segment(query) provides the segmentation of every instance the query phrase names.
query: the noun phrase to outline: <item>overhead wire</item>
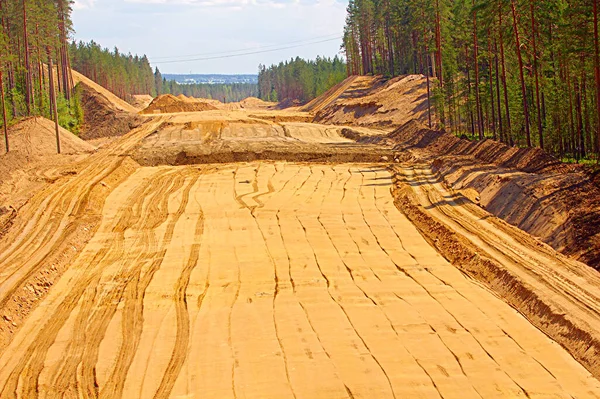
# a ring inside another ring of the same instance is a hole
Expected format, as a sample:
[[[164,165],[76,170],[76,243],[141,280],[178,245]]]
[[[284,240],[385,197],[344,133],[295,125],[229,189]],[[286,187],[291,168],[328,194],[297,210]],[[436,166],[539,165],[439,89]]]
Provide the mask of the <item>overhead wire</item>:
[[[232,50],[215,52],[204,53],[183,55],[175,56],[169,56],[151,57],[151,59],[156,60],[175,60],[179,58],[198,57],[208,56],[219,55],[242,52],[246,52],[250,50],[254,51],[259,50],[282,46],[293,45],[299,43],[311,42],[316,40],[327,39],[336,40],[341,36],[338,34],[331,34],[329,35],[321,36],[300,40],[283,43],[254,47],[255,48],[245,48],[236,50]]]
[[[229,54],[220,56],[208,57],[195,58],[179,60],[172,60],[153,62],[153,64],[164,64],[181,63],[198,61],[202,61],[231,58],[259,54],[279,51],[296,48],[338,40],[342,39],[344,36],[339,36],[334,38],[307,43],[277,48],[267,50],[255,51],[248,52],[236,54]]]

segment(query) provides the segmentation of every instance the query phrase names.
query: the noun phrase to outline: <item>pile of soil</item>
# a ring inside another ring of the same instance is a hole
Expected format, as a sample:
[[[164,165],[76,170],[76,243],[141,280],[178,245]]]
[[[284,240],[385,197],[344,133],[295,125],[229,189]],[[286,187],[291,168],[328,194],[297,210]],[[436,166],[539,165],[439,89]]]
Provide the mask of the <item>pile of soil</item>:
[[[337,163],[388,163],[395,158],[393,149],[377,146],[368,146],[351,142],[340,137],[337,129],[327,126],[320,126],[309,124],[289,124],[282,126],[278,124],[257,119],[252,119],[245,117],[238,120],[208,120],[179,123],[172,121],[164,122],[152,134],[148,135],[131,155],[141,166],[151,166],[170,165],[175,166],[212,163],[245,162],[263,160],[298,162]],[[310,131],[310,127],[314,127],[317,131]]]
[[[276,147],[256,149],[228,149],[204,152],[193,149],[176,153],[165,153],[140,156],[136,154],[135,159],[143,166],[151,166],[166,165],[175,166],[260,161],[258,160],[312,163],[322,164],[327,163],[367,163],[372,164],[379,163],[387,165],[392,155],[391,151],[383,149],[372,151],[366,151],[362,148],[341,147],[332,145],[328,146],[323,145],[308,147],[300,150],[296,148],[289,149]]]
[[[9,129],[10,150],[10,154],[17,154],[26,158],[39,157],[56,154],[56,139],[55,126],[54,122],[42,117],[32,117],[23,120]],[[63,128],[59,126],[59,134],[61,145],[61,153],[67,155],[94,151],[95,147]]]
[[[152,101],[153,97],[149,95],[133,95],[132,105],[136,108],[140,110],[142,110],[148,107]]]
[[[305,106],[302,110],[316,113],[315,122],[329,124],[387,128],[396,128],[411,120],[427,121],[427,89],[425,76],[419,75],[407,75],[388,80],[382,76],[365,76],[349,78],[320,97]]]
[[[124,135],[144,122],[146,118],[133,113],[124,111],[116,107],[107,97],[81,81],[77,86],[81,93],[81,99],[84,112],[84,123],[80,137],[86,140],[91,140],[106,137],[112,137]]]
[[[5,154],[3,142],[1,146],[0,161],[0,237],[4,226],[16,215],[16,211],[27,202],[35,192],[45,185],[66,174],[75,173],[76,169],[75,163],[89,156],[96,148],[63,128],[58,128],[61,142],[61,155],[57,154],[55,128],[54,122],[41,117],[33,117],[21,121],[9,129],[10,152]]]
[[[82,74],[74,70],[70,70],[72,71],[73,80],[75,84],[84,83],[91,88],[97,92],[105,96],[114,107],[123,111],[133,113],[137,113],[139,110],[135,108],[135,107],[95,82]]]
[[[263,115],[259,114],[252,114],[248,117],[252,118],[270,121],[276,123],[296,122],[307,123],[312,123],[313,117],[309,114],[290,114],[288,115],[284,114],[280,115],[266,114]]]
[[[316,113],[329,106],[336,101],[349,89],[350,89],[355,82],[360,77],[356,76],[353,76],[346,79],[333,87],[327,91],[322,95],[311,101],[307,104],[302,107],[300,111]]]
[[[434,170],[450,187],[477,203],[491,213],[511,224],[539,238],[557,250],[600,270],[600,186],[596,180],[598,176],[578,165],[564,164],[539,148],[524,148],[510,147],[493,140],[469,141],[445,132],[430,130],[417,121],[411,121],[387,135],[367,136],[351,129],[344,129],[343,135],[359,142],[391,146],[397,151],[405,151],[415,158],[430,161]]]
[[[216,110],[219,108],[207,102],[191,99],[184,96],[176,97],[169,94],[159,96],[153,100],[151,104],[140,113],[145,114],[170,113],[185,112],[194,112]]]
[[[255,97],[249,97],[239,102],[240,107],[243,109],[269,109],[277,105],[275,104],[277,103],[267,102]]]

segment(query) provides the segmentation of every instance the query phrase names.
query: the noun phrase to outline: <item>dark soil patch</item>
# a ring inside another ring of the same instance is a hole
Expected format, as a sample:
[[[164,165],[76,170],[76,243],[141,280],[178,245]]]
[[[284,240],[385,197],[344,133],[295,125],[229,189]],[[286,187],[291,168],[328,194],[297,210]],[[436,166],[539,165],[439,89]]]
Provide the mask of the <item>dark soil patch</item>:
[[[124,135],[133,129],[141,125],[147,118],[117,109],[113,105],[105,96],[83,83],[79,83],[77,87],[81,90],[81,98],[84,111],[84,123],[79,137],[85,140],[91,140],[106,137],[112,137]]]
[[[332,149],[328,151],[324,149],[300,151],[296,149],[267,149],[260,151],[238,150],[216,150],[212,152],[182,151],[175,153],[167,151],[139,152],[135,155],[135,160],[143,166],[172,165],[172,166],[242,162],[250,162],[262,160],[296,162],[331,163],[376,163],[389,164],[393,154],[390,150],[362,151],[342,151]]]

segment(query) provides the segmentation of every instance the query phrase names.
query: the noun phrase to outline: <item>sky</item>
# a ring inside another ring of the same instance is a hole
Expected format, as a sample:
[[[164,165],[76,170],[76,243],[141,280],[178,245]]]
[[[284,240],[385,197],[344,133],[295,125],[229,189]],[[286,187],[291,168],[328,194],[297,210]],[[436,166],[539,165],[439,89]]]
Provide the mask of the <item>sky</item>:
[[[74,39],[86,41],[93,40],[104,47],[112,48],[117,47],[121,53],[146,54],[150,60],[153,67],[157,66],[162,73],[185,74],[256,74],[260,63],[268,65],[297,56],[307,59],[314,59],[317,55],[332,57],[339,54],[346,12],[347,0],[75,0],[72,17],[75,31]],[[241,54],[253,52],[261,53],[237,57],[210,59],[230,54]],[[171,62],[191,59],[202,59],[188,62]],[[278,49],[294,46],[284,50]]]

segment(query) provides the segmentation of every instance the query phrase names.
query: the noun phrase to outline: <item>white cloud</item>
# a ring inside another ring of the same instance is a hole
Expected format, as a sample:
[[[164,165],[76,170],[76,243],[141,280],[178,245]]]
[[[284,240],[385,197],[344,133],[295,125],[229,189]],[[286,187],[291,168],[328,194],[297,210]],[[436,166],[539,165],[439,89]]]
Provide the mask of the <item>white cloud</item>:
[[[95,3],[95,0],[75,0],[73,6],[74,9],[77,10],[85,9],[89,8],[93,8]]]
[[[211,54],[243,49],[252,50],[263,47],[284,47],[289,43],[307,42],[315,38],[342,36],[347,3],[339,0],[103,0],[95,2],[94,8],[79,8],[74,11],[73,16],[76,40],[93,40],[108,48],[118,47],[121,51],[148,55],[151,62],[195,54]],[[331,57],[338,54],[341,40],[299,47],[281,51],[250,55],[244,57],[158,65],[163,73],[254,73],[260,63],[270,65],[293,57],[314,58],[318,55]]]

